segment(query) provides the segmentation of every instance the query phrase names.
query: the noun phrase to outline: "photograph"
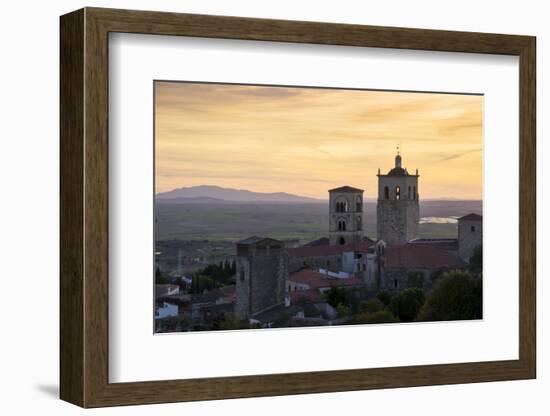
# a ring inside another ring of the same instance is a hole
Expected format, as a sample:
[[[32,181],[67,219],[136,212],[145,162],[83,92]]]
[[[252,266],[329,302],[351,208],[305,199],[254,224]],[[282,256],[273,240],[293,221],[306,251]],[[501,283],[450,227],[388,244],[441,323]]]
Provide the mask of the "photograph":
[[[442,91],[404,91],[280,85],[263,85],[154,80],[154,271],[154,334],[205,331],[412,323],[483,319],[482,257],[483,235],[483,94]]]

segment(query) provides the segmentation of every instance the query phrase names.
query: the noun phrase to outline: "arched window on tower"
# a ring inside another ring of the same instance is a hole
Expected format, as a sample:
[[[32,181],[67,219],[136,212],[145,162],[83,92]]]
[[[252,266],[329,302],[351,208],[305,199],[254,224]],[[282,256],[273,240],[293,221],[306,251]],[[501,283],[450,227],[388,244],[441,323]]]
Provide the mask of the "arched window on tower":
[[[338,231],[346,231],[346,222],[343,220],[339,220],[338,223]]]
[[[395,191],[395,199],[398,200],[400,199],[400,187],[398,186],[396,186]]]
[[[348,210],[347,202],[345,201],[340,201],[336,203],[336,212],[347,212]]]
[[[358,217],[356,222],[357,230],[362,230],[362,222],[361,217]]]
[[[362,210],[362,198],[359,196],[357,196],[356,199],[356,210],[357,212],[361,212]]]
[[[384,189],[384,199],[388,200],[389,198],[389,188],[386,186]]]

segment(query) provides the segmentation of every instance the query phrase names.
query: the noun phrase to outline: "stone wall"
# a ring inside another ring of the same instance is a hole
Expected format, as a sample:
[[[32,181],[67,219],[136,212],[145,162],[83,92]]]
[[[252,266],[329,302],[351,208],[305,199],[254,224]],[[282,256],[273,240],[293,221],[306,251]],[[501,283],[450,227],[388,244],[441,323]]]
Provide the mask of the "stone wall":
[[[393,268],[384,268],[382,274],[380,290],[395,291],[400,291],[409,288],[414,287],[427,288],[431,286],[430,281],[430,270],[426,269],[415,269]],[[418,275],[420,281],[417,281],[417,277],[413,278],[410,274]]]
[[[329,195],[329,233],[330,245],[347,244],[353,244],[362,242],[363,236],[363,191],[344,191],[340,192],[336,191],[331,191]],[[345,203],[346,210],[341,212],[337,209],[337,203]],[[344,222],[346,226],[346,230],[340,230],[338,226],[339,222]]]
[[[405,243],[417,237],[418,233],[419,211],[419,200],[418,179],[417,175],[400,176],[378,175],[378,182],[377,223],[377,239],[382,240],[388,243]]]
[[[419,207],[418,200],[378,200],[377,207],[377,238],[391,244],[398,243],[405,243],[417,237],[418,233],[419,211]]]
[[[247,318],[254,314],[273,306],[284,303],[285,283],[288,276],[288,256],[282,244],[276,249],[265,246],[251,246],[248,253],[241,252],[236,259],[236,294],[235,315],[241,319]]]
[[[458,225],[458,254],[461,259],[469,263],[471,257],[475,248],[482,245],[482,220],[459,220]]]

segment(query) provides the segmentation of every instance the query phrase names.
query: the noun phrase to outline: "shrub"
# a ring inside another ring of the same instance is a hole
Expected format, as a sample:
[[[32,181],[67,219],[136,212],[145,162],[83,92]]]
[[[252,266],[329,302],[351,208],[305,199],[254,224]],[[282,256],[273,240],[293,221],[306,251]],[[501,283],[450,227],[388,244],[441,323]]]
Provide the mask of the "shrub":
[[[417,288],[411,288],[405,290],[392,298],[389,305],[390,311],[403,322],[410,322],[416,319],[425,301],[425,296],[422,290]]]
[[[457,320],[478,319],[482,319],[482,283],[481,279],[472,277],[468,272],[458,271],[449,271],[444,274],[434,287],[422,309],[419,319],[426,321]]]
[[[392,294],[386,291],[382,291],[378,293],[376,297],[385,305],[388,306],[392,298]]]
[[[359,324],[370,324],[387,323],[391,323],[398,322],[398,320],[390,311],[386,310],[380,310],[380,311],[372,313],[365,312],[358,315],[354,322],[354,323]]]
[[[361,312],[372,313],[377,312],[381,310],[385,307],[384,303],[379,299],[377,297],[373,298],[368,301],[362,303],[361,308]]]
[[[338,314],[338,317],[341,318],[350,316],[352,312],[350,308],[340,303],[340,304],[337,305],[336,310]]]
[[[325,293],[326,300],[331,306],[336,307],[340,304],[345,305],[349,305],[351,300],[350,292],[347,289],[334,286],[331,285],[330,290]]]

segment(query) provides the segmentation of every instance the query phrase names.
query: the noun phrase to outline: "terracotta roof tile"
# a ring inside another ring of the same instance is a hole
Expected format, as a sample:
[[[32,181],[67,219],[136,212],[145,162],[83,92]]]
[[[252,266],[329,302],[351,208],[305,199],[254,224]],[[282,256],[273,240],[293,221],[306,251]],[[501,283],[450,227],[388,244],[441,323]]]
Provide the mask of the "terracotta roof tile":
[[[388,245],[385,250],[385,268],[442,268],[448,267],[451,268],[462,268],[467,265],[455,254],[430,245],[416,244],[405,244],[401,245]]]
[[[342,245],[332,245],[304,246],[293,248],[288,248],[287,251],[290,257],[319,257],[331,255],[337,255],[347,251],[366,251],[375,244],[373,240],[368,240],[361,243]]]

